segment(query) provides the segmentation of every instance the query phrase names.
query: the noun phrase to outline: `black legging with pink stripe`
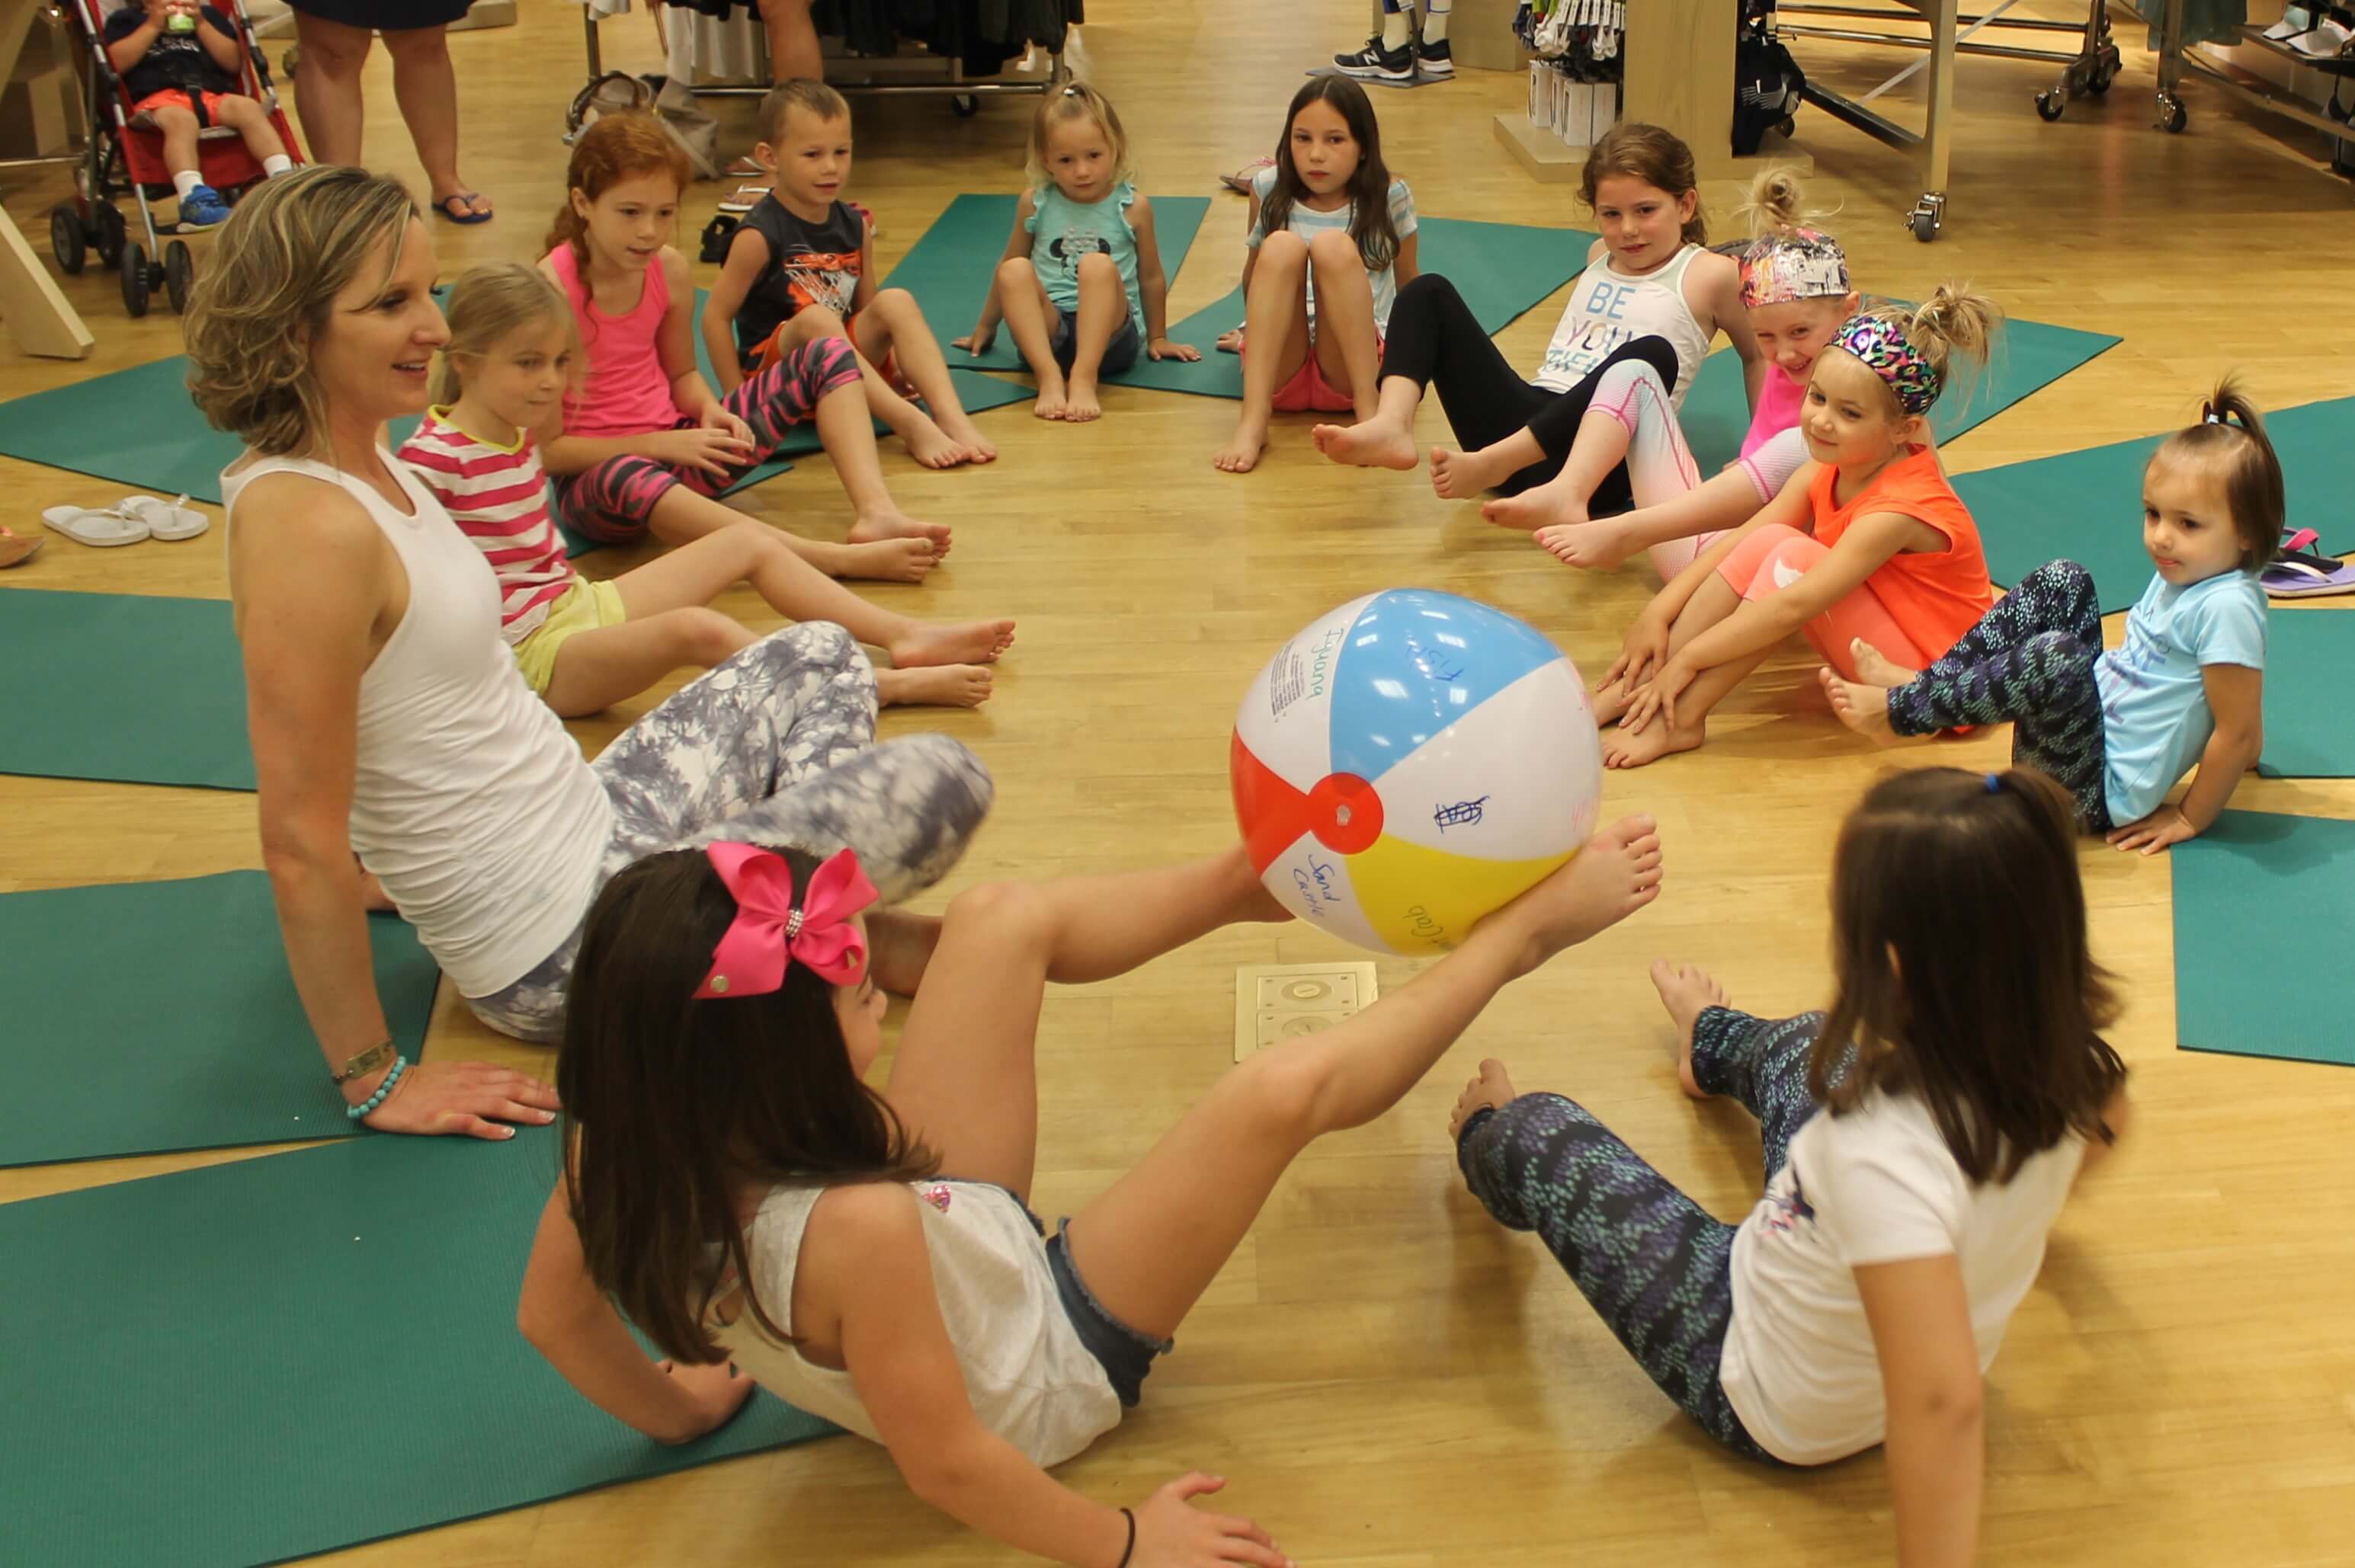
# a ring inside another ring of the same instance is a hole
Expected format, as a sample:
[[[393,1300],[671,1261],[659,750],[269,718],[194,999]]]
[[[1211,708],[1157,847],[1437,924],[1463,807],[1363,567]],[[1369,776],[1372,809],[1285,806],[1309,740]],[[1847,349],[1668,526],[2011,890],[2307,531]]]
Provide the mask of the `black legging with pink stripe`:
[[[559,520],[575,532],[605,544],[628,544],[644,535],[655,505],[672,487],[682,484],[699,494],[715,495],[773,456],[793,427],[812,417],[820,399],[842,387],[859,388],[861,376],[855,352],[845,337],[815,339],[782,357],[722,399],[725,407],[750,426],[754,437],[754,453],[720,477],[638,456],[619,456],[556,481]]]

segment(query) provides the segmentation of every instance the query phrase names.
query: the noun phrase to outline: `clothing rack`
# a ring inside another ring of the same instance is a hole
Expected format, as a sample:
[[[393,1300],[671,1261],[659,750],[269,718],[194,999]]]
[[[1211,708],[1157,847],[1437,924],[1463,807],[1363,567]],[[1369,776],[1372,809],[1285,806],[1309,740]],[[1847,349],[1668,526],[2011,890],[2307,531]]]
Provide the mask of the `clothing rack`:
[[[1906,67],[1859,99],[1849,99],[1809,79],[1801,96],[1834,118],[1885,143],[1915,154],[1925,190],[1905,218],[1917,240],[1934,241],[1943,228],[1950,176],[1954,64],[1960,54],[2054,62],[2064,67],[2058,83],[2036,98],[2038,114],[2048,121],[2059,118],[2069,99],[2105,93],[2120,69],[2120,55],[2113,38],[2106,0],[2090,0],[2084,23],[2009,17],[2019,0],[1999,0],[1982,15],[1962,16],[1957,0],[1907,0],[1900,6],[1833,3],[1829,0],[1781,0],[1776,14],[1927,26],[1923,33],[1866,30],[1850,26],[1775,26],[1777,36],[1794,38],[1817,37],[1927,51],[1926,58]],[[1895,123],[1870,107],[1872,101],[1926,69],[1930,74],[1925,124],[1920,133]],[[2074,35],[2079,47],[2065,51],[1978,40],[1977,35],[1988,28]]]
[[[961,118],[976,114],[983,97],[1046,96],[1071,79],[1061,52],[1032,45],[1009,69],[986,77],[966,75],[963,60],[922,51],[888,56],[827,53],[826,83],[846,94],[883,97],[949,96],[953,111]],[[756,64],[751,80],[690,82],[690,90],[699,98],[760,98],[773,85],[765,46],[754,50]],[[596,4],[582,5],[588,81],[593,82],[604,73],[599,27],[601,16],[627,7],[624,3],[602,12]],[[866,76],[851,77],[837,74],[837,64],[866,67]]]
[[[2339,143],[2355,143],[2355,131],[2348,123],[2285,93],[2274,90],[2183,42],[2185,0],[2164,0],[2158,19],[2160,36],[2157,126],[2170,133],[2179,133],[2188,126],[2188,110],[2179,94],[2186,67],[2207,82],[2243,102],[2307,126]],[[2238,42],[2284,57],[2297,65],[2338,79],[2355,75],[2355,55],[2316,58],[2264,36],[2265,28],[2253,25],[2242,26]]]

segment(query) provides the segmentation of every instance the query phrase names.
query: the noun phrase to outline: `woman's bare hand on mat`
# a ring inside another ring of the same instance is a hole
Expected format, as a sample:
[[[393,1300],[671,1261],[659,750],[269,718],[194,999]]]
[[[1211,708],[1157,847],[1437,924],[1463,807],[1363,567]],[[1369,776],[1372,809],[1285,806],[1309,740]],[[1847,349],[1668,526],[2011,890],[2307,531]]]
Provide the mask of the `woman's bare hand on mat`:
[[[717,478],[725,478],[731,465],[750,464],[754,450],[751,443],[726,431],[701,427],[657,433],[647,440],[655,460],[676,467],[695,469]]]
[[[2197,836],[2199,830],[2192,826],[2178,806],[2163,806],[2139,821],[2115,829],[2106,835],[2106,842],[2121,851],[2137,851],[2146,855],[2155,854],[2173,844],[2188,841]]]
[[[1131,1568],[1217,1568],[1225,1564],[1252,1564],[1261,1568],[1292,1568],[1291,1562],[1264,1531],[1248,1520],[1215,1514],[1194,1508],[1188,1499],[1221,1489],[1225,1479],[1197,1472],[1165,1486],[1135,1509],[1135,1539]]]
[[[363,1120],[375,1130],[425,1135],[464,1135],[496,1140],[514,1137],[515,1124],[540,1125],[551,1122],[561,1106],[553,1086],[516,1070],[479,1062],[417,1063],[410,1065],[385,1101]]]
[[[699,1425],[685,1436],[666,1440],[675,1443],[691,1442],[726,1425],[748,1400],[757,1385],[753,1380],[741,1373],[729,1362],[682,1365],[667,1360],[657,1364],[688,1399]]]

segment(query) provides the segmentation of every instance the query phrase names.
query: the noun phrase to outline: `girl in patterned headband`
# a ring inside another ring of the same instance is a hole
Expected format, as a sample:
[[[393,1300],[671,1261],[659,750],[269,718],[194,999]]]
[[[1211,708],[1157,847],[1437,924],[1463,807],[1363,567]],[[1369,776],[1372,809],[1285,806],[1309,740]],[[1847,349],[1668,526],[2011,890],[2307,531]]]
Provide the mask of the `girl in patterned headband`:
[[[1630,768],[1702,743],[1706,714],[1790,632],[1801,631],[1846,678],[1856,679],[1859,646],[1905,670],[1919,670],[1946,652],[1995,601],[1977,528],[1930,450],[1928,417],[1958,355],[1984,361],[2001,313],[1987,299],[1945,284],[1919,309],[1886,308],[1851,318],[1817,358],[1800,419],[1816,469],[1806,484],[1793,483],[1742,527],[1720,538],[1664,588],[1638,619],[1597,695],[1597,719],[1620,723],[1604,740],[1606,765]]]
[[[1590,420],[1561,476],[1545,487],[1483,507],[1491,521],[1537,528],[1536,542],[1568,565],[1604,570],[1645,549],[1665,582],[1690,563],[1721,530],[1734,528],[1777,494],[1808,458],[1796,429],[1806,386],[1817,354],[1859,306],[1841,246],[1814,225],[1798,176],[1786,168],[1760,175],[1749,207],[1753,238],[1726,249],[1738,263],[1741,302],[1765,364],[1755,386],[1752,423],[1734,467],[1703,482],[1663,387],[1640,384],[1647,367],[1635,366],[1607,394],[1600,389],[1592,408],[1612,418]],[[1589,518],[1591,487],[1583,478],[1619,461],[1624,451],[1636,510],[1597,520]]]

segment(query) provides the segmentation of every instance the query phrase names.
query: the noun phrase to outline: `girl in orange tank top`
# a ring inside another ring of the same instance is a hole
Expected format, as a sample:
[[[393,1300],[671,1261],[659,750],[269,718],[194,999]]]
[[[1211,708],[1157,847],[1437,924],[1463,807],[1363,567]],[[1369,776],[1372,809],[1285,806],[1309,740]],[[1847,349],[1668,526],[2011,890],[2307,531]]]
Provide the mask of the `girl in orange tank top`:
[[[1603,741],[1606,766],[1630,768],[1702,744],[1707,714],[1783,640],[1796,630],[1845,675],[1859,677],[1857,642],[1882,666],[1918,670],[1945,652],[1996,599],[1976,526],[1930,450],[1928,417],[1959,354],[1983,363],[2000,313],[1986,299],[1944,285],[1919,309],[1885,307],[1850,319],[1815,362],[1800,419],[1816,469],[1673,577],[1640,616],[1597,693],[1597,719],[1619,724]]]

